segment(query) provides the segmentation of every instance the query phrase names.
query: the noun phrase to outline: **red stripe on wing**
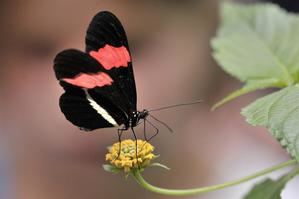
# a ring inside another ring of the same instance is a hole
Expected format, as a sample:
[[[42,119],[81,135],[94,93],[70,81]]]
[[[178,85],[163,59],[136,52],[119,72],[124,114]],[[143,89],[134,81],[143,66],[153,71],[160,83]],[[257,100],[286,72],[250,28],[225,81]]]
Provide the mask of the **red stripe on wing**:
[[[131,61],[130,55],[128,51],[125,46],[118,47],[114,47],[110,45],[106,44],[103,48],[101,48],[97,51],[90,51],[90,53],[89,54],[99,62],[100,62],[103,67],[107,70],[109,70],[114,67],[118,68],[121,67],[127,67],[129,62]]]
[[[111,85],[113,81],[111,77],[107,74],[103,72],[99,72],[101,73],[93,74],[86,74],[82,73],[77,76],[74,78],[63,78],[62,80],[72,85],[84,88],[91,89],[97,87],[101,87],[109,85]]]

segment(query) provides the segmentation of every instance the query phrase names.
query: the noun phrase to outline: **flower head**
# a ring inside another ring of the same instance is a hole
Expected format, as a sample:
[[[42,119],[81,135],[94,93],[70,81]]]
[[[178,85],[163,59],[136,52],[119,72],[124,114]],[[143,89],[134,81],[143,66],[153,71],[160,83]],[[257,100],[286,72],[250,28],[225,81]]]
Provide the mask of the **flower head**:
[[[152,153],[154,151],[154,147],[149,143],[145,141],[141,140],[137,140],[137,141],[127,139],[129,140],[125,140],[121,141],[121,145],[119,142],[115,143],[110,147],[108,148],[108,152],[106,155],[106,161],[110,161],[110,166],[109,170],[119,170],[117,171],[122,170],[126,173],[128,173],[132,170],[137,169],[143,169],[148,166],[150,165],[150,161],[155,158],[158,157]],[[111,165],[112,167],[114,169],[111,169]],[[137,146],[137,150],[136,149],[136,144]]]

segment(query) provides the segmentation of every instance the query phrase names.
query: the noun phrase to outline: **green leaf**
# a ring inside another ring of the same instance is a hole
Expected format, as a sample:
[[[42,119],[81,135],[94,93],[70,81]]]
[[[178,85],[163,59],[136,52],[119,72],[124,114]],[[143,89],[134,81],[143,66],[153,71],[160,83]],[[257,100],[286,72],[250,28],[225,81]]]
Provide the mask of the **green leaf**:
[[[270,179],[267,179],[261,183],[257,185],[246,195],[244,199],[281,199],[281,195],[280,197],[281,192],[285,185],[285,183],[279,183],[280,179],[276,181],[274,181]]]
[[[118,168],[114,166],[108,164],[104,164],[103,167],[104,170],[108,172],[110,172],[116,174],[120,172],[121,170]]]
[[[298,168],[276,180],[268,179],[265,180],[260,183],[256,184],[250,192],[245,195],[244,199],[281,199],[281,193],[283,190],[287,182],[289,182],[293,177],[297,175],[299,170],[298,169]]]
[[[216,37],[212,40],[213,56],[221,67],[228,73],[242,81],[245,82],[245,86],[240,90],[224,99],[219,105],[241,95],[254,90],[271,87],[284,87],[292,85],[298,81],[299,73],[299,18],[297,15],[288,13],[277,6],[269,3],[248,5],[242,5],[234,3],[223,3],[221,11],[221,24]],[[251,82],[255,82],[253,87]]]
[[[275,138],[279,140],[282,146],[286,148],[289,153],[299,162],[299,85],[295,85],[283,89],[279,91],[272,94],[266,96],[257,100],[248,106],[242,109],[241,114],[245,116],[248,123],[254,126],[263,126],[267,128]]]
[[[165,165],[164,165],[160,163],[154,163],[150,165],[150,166],[154,167],[158,167],[168,170],[170,170],[170,168]]]

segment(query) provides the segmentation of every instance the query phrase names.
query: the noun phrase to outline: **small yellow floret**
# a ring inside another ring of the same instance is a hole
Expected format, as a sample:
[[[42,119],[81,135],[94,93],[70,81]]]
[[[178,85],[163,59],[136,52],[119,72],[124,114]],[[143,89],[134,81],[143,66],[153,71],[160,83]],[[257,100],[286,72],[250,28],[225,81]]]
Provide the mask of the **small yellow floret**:
[[[141,140],[137,140],[137,157],[136,154],[136,142],[135,140],[131,140],[127,139],[129,140],[123,140],[121,143],[121,147],[118,141],[117,143],[116,143],[109,147],[108,152],[106,155],[106,161],[109,161],[111,165],[112,165],[120,169],[122,169],[127,173],[131,171],[133,169],[138,169],[147,167],[150,163],[150,161],[156,157],[152,152],[154,151],[154,147],[149,143],[145,141]]]

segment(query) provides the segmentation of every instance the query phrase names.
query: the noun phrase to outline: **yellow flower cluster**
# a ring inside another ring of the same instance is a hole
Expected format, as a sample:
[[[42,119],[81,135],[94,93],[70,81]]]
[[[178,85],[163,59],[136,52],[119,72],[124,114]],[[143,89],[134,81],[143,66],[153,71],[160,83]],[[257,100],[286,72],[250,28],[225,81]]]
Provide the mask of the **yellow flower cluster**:
[[[123,169],[125,173],[129,172],[133,169],[141,169],[147,167],[150,163],[150,161],[156,157],[152,152],[154,151],[154,147],[149,143],[145,141],[141,140],[137,140],[137,141],[127,139],[129,140],[125,140],[121,141],[121,146],[118,142],[109,147],[108,152],[106,155],[106,161],[109,161],[112,166],[114,166],[119,169]],[[137,143],[137,156],[136,153],[136,141]]]

